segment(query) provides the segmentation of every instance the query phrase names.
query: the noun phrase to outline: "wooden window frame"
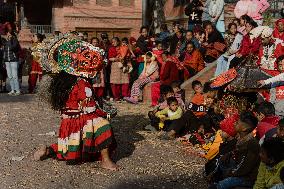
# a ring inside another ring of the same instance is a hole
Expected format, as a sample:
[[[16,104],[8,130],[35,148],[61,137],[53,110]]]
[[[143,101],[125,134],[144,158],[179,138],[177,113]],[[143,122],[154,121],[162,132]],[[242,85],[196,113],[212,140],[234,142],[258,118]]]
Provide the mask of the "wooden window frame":
[[[129,0],[131,1],[130,5],[124,5],[120,2],[123,0],[119,0],[119,6],[126,7],[134,7],[135,5],[135,0]]]
[[[107,7],[113,6],[112,5],[112,0],[108,0],[110,1],[109,5],[108,3],[99,3],[98,0],[96,0],[96,5]],[[105,2],[107,0],[101,0],[101,2]]]

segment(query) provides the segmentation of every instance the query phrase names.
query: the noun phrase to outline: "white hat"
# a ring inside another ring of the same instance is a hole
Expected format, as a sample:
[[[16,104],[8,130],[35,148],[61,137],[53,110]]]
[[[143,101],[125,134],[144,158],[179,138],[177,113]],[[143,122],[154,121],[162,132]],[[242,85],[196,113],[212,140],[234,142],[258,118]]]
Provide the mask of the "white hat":
[[[252,40],[260,36],[263,38],[270,37],[272,34],[273,30],[267,26],[259,26],[251,30],[250,35],[250,39]]]
[[[264,38],[271,37],[273,32],[273,29],[268,27],[267,25],[263,30],[262,33],[261,37]]]

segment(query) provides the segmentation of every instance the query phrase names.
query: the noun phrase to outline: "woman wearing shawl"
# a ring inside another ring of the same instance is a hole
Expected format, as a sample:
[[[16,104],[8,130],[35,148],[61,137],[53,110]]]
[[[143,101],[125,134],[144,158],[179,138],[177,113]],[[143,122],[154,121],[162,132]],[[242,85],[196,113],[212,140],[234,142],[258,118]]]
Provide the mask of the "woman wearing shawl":
[[[206,33],[206,39],[205,43],[203,43],[200,52],[205,55],[204,57],[204,61],[207,63],[211,63],[217,59],[221,54],[225,52],[226,47],[224,39],[220,32],[217,30],[216,29],[211,22],[208,22],[204,24],[204,28]]]
[[[127,102],[135,104],[137,104],[140,96],[142,95],[142,89],[145,85],[158,79],[159,77],[159,69],[158,64],[155,60],[155,58],[151,52],[147,52],[145,56],[144,57],[144,69],[140,76],[139,77],[134,83],[131,90],[131,95],[130,97],[126,97],[124,98]]]
[[[229,69],[230,61],[235,57],[235,53],[237,52],[240,47],[241,42],[243,38],[243,35],[237,32],[237,25],[233,23],[230,23],[228,27],[229,30],[227,34],[225,34],[225,39],[228,49],[226,52],[217,59],[217,67],[215,73],[215,77]]]

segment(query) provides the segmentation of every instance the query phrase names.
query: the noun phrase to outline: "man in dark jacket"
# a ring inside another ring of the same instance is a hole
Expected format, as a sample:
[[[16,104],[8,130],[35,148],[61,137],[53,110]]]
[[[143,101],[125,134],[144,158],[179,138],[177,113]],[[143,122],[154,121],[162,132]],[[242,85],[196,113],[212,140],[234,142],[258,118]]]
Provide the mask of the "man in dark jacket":
[[[248,112],[245,112],[240,115],[240,118],[235,127],[237,134],[237,140],[236,149],[231,152],[224,155],[221,159],[220,167],[222,171],[222,180],[214,184],[209,187],[211,189],[217,189],[221,188],[224,189],[228,189],[238,187],[252,187],[257,176],[259,164],[260,163],[259,152],[260,148],[257,140],[253,137],[251,133],[256,127],[258,122],[256,117],[252,114]]]
[[[199,0],[190,0],[188,4],[185,9],[185,15],[189,16],[188,25],[188,30],[192,31],[196,28],[200,29],[202,24],[202,16],[203,12],[202,7],[203,9],[203,3]]]
[[[20,48],[19,43],[15,35],[12,35],[11,31],[6,28],[5,35],[1,36],[1,46],[3,50],[3,60],[5,63],[6,68],[8,77],[10,81],[9,84],[10,82],[11,91],[7,94],[12,95],[20,95],[19,83],[18,78],[18,74],[19,58],[18,56],[19,46]]]

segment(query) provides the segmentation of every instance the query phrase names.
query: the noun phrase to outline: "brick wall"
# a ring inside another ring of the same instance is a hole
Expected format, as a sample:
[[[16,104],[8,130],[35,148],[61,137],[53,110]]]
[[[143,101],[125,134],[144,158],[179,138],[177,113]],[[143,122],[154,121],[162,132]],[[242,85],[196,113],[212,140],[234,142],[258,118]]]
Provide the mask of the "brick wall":
[[[132,0],[134,1],[129,3],[125,2],[126,6],[119,6],[124,3],[117,0],[112,0],[110,5],[109,3],[106,4],[96,0],[74,0],[72,5],[64,5],[58,8],[53,6],[52,19],[53,17],[52,24],[55,30],[58,30],[64,32],[75,30],[78,28],[85,28],[88,30],[93,29],[93,30],[106,28],[107,29],[117,29],[128,30],[130,35],[135,37],[139,37],[139,29],[142,23],[142,0]]]

